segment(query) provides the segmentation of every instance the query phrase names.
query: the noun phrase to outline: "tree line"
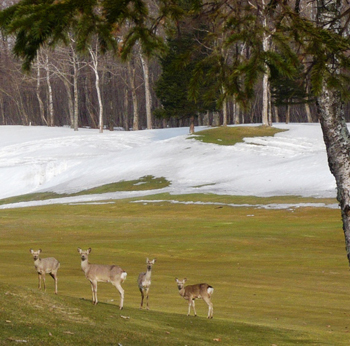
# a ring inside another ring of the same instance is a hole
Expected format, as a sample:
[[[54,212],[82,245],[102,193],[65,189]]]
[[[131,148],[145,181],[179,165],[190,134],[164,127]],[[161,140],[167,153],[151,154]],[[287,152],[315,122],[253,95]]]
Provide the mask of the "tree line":
[[[262,123],[266,106],[264,95],[267,89],[268,122],[317,122],[315,99],[311,96],[306,100],[308,84],[282,75],[273,65],[269,74],[268,86],[264,86],[264,74],[255,85],[248,102],[243,103],[231,96],[221,100],[223,93],[222,87],[216,83],[199,92],[208,98],[195,101],[191,95],[191,79],[197,78],[198,69],[209,70],[218,63],[210,60],[220,58],[227,64],[238,58],[248,61],[254,52],[242,38],[228,48],[222,42],[228,34],[220,28],[220,21],[233,19],[237,14],[224,14],[229,11],[254,12],[260,21],[269,15],[264,9],[268,3],[263,1],[222,1],[222,12],[209,8],[210,3],[202,4],[201,13],[190,14],[195,1],[182,1],[177,5],[182,17],[174,25],[164,24],[156,33],[165,43],[152,55],[145,54],[145,45],[138,40],[129,50],[127,60],[122,58],[120,42],[128,38],[128,22],[115,35],[118,46],[116,51],[101,52],[101,39],[96,35],[92,36],[88,47],[81,49],[78,36],[72,28],[67,29],[65,40],[59,41],[53,45],[48,44],[42,45],[35,55],[30,70],[23,73],[23,59],[17,54],[13,54],[16,49],[16,32],[1,31],[0,61],[0,125],[28,125],[69,126],[77,130],[79,126],[112,130],[116,128],[131,129],[159,128],[169,126],[188,126],[192,117],[192,122],[198,125],[214,125],[248,123]],[[303,13],[313,17],[317,10],[316,2],[299,1],[293,5],[302,8]],[[2,11],[22,3],[24,15],[33,1],[6,0],[0,5]],[[161,1],[147,0],[150,15],[154,15]],[[222,45],[219,57],[211,56],[218,45]],[[209,78],[220,81],[223,70]],[[41,1],[48,6],[58,3],[54,1]],[[267,18],[266,26],[273,26],[272,18]],[[4,11],[3,22],[12,15]],[[210,41],[205,36],[209,33],[216,37]],[[243,37],[245,28],[240,27],[238,33]],[[261,33],[256,32],[257,39]],[[213,11],[208,14],[203,11]],[[307,81],[310,76],[304,76]]]

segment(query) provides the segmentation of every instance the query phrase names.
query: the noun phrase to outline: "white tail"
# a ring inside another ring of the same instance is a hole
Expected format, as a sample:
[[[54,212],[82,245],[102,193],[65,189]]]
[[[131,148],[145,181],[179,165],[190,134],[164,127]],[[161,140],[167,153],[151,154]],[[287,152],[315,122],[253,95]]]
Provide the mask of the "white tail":
[[[151,272],[153,264],[157,261],[154,258],[151,262],[147,257],[146,261],[147,267],[147,271],[145,274],[144,272],[139,274],[137,282],[141,293],[141,302],[140,309],[142,309],[143,305],[144,297],[146,294],[147,308],[148,310],[149,308],[149,304],[148,300],[149,296],[149,290],[151,283]]]
[[[54,279],[55,283],[55,294],[57,294],[57,272],[60,266],[60,263],[56,259],[52,257],[46,258],[42,258],[42,260],[39,256],[42,251],[40,248],[37,252],[32,249],[30,249],[31,254],[33,255],[34,263],[35,268],[38,274],[38,285],[39,291],[41,288],[41,279],[43,279],[44,285],[44,289],[46,292],[46,288],[45,275],[48,273]]]
[[[205,283],[190,285],[183,287],[187,279],[179,280],[176,278],[175,280],[177,284],[179,291],[180,296],[187,300],[189,305],[188,308],[188,312],[187,316],[189,316],[191,307],[192,306],[194,311],[194,315],[196,316],[195,303],[195,299],[199,299],[202,298],[207,304],[209,308],[208,311],[208,318],[213,318],[213,305],[211,301],[211,296],[214,292],[214,288],[209,285]]]
[[[88,261],[88,256],[91,252],[91,248],[85,251],[79,248],[77,249],[81,256],[81,267],[85,274],[86,278],[90,281],[91,285],[92,293],[92,298],[93,304],[98,304],[97,293],[97,282],[109,282],[116,287],[120,294],[121,298],[120,305],[120,309],[123,309],[124,295],[124,291],[121,285],[124,281],[126,279],[127,273],[118,266],[114,265],[108,265],[90,264]]]

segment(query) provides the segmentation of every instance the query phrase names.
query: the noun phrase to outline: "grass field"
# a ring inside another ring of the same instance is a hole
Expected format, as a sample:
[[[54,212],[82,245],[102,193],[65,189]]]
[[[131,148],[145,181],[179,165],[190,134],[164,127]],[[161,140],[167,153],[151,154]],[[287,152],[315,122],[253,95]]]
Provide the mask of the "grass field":
[[[236,207],[209,205],[175,204],[165,201],[157,203],[147,202],[139,203],[125,200],[106,204],[55,205],[2,210],[0,221],[0,345],[23,343],[34,345],[235,345],[350,345],[350,315],[348,292],[350,281],[339,211],[325,208],[300,208],[284,210],[266,210],[253,207]],[[76,248],[93,248],[89,259],[92,263],[117,264],[129,273],[123,286],[125,290],[124,310],[118,310],[119,294],[111,284],[100,283],[98,293],[100,304],[92,306],[90,285],[80,268],[80,257]],[[206,282],[213,286],[214,320],[206,320],[207,306],[201,300],[196,303],[198,317],[186,317],[187,303],[178,294],[174,277],[187,277],[189,284]],[[37,291],[37,278],[29,248],[44,250],[42,257],[54,256],[62,263],[59,271],[58,296],[54,295],[53,279],[47,277],[47,293]],[[146,268],[145,257],[158,258],[153,268],[149,311],[139,309],[140,297],[136,282],[138,274]],[[205,201],[216,197],[204,196]]]

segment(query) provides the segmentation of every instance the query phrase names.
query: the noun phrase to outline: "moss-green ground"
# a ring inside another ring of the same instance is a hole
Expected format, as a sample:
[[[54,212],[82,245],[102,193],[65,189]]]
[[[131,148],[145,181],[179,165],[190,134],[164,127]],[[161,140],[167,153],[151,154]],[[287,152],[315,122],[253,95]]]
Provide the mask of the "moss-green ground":
[[[168,203],[131,203],[127,201],[118,201],[112,204],[98,205],[62,205],[2,210],[0,222],[1,247],[0,252],[0,339],[2,344],[10,344],[17,340],[25,340],[34,345],[44,340],[46,345],[83,344],[162,345],[209,345],[218,343],[224,345],[348,345],[350,340],[349,300],[348,296],[349,274],[341,228],[339,211],[325,208],[300,208],[292,210],[265,210],[253,208],[219,207],[212,205],[183,205]],[[93,249],[89,259],[93,263],[118,264],[129,273],[123,286],[125,290],[124,311],[118,311],[119,297],[117,291],[111,284],[99,283],[99,305],[92,307],[90,285],[80,268],[80,260],[77,247]],[[188,284],[205,281],[213,286],[214,320],[206,320],[207,308],[203,301],[196,301],[198,318],[186,317],[187,304],[178,294],[174,278],[188,277]],[[29,248],[42,248],[44,256],[53,256],[60,260],[59,281],[59,296],[53,295],[53,280],[48,276],[46,294],[37,291],[37,278]],[[153,270],[150,294],[150,311],[139,311],[140,296],[136,282],[138,274],[145,269],[145,257],[158,258]]]

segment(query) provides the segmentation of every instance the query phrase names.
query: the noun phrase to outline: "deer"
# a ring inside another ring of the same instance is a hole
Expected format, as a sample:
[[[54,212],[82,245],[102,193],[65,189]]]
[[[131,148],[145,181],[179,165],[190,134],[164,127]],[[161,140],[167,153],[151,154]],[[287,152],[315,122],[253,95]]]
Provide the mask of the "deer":
[[[192,305],[194,312],[194,316],[197,316],[195,308],[195,299],[203,299],[207,304],[209,308],[208,311],[208,319],[213,319],[213,305],[211,301],[211,296],[214,292],[214,288],[206,283],[197,284],[184,286],[184,285],[187,280],[185,277],[182,281],[175,277],[178,287],[179,293],[185,300],[188,300],[188,311],[187,316],[189,316],[191,307]]]
[[[140,273],[137,280],[138,286],[141,293],[141,302],[140,309],[144,308],[143,307],[143,303],[145,295],[146,296],[147,306],[147,310],[149,310],[149,290],[151,283],[151,273],[152,267],[156,261],[154,258],[151,262],[147,257],[146,262],[147,266],[147,270],[145,274],[145,272]]]
[[[125,280],[128,274],[120,267],[116,265],[108,265],[92,264],[88,262],[88,257],[92,250],[91,248],[84,251],[80,248],[78,248],[81,258],[81,267],[84,273],[86,278],[90,281],[92,292],[92,303],[96,306],[98,302],[97,293],[97,282],[110,282],[119,292],[121,297],[120,304],[120,310],[124,309],[123,308],[124,298],[124,291],[121,285]]]
[[[58,280],[57,277],[57,273],[60,266],[60,262],[54,258],[52,257],[44,258],[40,258],[40,255],[42,251],[40,248],[37,252],[32,249],[30,249],[30,253],[32,254],[34,261],[34,265],[36,270],[38,274],[38,289],[41,290],[41,281],[43,278],[44,288],[45,293],[46,291],[46,286],[45,275],[48,273],[54,279],[55,283],[55,294],[58,294],[57,285]]]

